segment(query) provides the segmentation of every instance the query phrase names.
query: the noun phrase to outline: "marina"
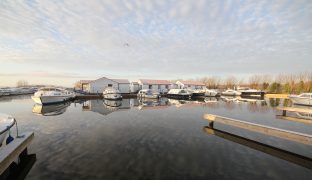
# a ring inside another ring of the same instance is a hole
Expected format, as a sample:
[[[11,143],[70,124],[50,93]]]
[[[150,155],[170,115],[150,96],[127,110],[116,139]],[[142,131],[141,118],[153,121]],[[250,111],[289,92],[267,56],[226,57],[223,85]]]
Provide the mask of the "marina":
[[[312,20],[312,1],[281,0],[277,1],[213,0],[121,1],[104,0],[28,1],[16,1],[2,0],[0,6],[0,180],[165,180],[312,180]]]
[[[0,108],[9,113],[19,120],[19,129],[23,132],[33,132],[31,144],[27,144],[28,154],[37,158],[29,162],[31,166],[26,173],[26,179],[60,177],[82,178],[74,172],[82,172],[84,178],[96,179],[100,177],[115,178],[117,172],[118,178],[131,177],[137,179],[148,176],[158,176],[162,179],[169,179],[183,177],[195,178],[199,177],[206,178],[216,176],[222,179],[226,179],[227,175],[234,177],[234,171],[245,171],[239,176],[244,178],[263,179],[256,174],[263,173],[268,168],[275,171],[275,176],[267,174],[264,179],[274,179],[278,177],[284,179],[295,179],[299,176],[303,179],[310,179],[311,173],[311,124],[282,120],[277,115],[276,108],[291,108],[291,103],[284,107],[284,99],[269,99],[246,101],[225,101],[220,98],[211,97],[204,99],[190,99],[182,100],[163,97],[157,99],[141,98],[124,98],[120,100],[106,100],[102,98],[92,99],[78,99],[62,104],[36,105],[28,94],[23,96],[0,97]],[[223,124],[219,116],[228,117],[235,123],[240,119],[239,125]],[[203,114],[214,114],[204,116],[215,121],[213,126],[207,122],[202,120]],[[205,168],[220,169],[228,174],[214,173]],[[257,129],[271,127],[270,131]],[[54,172],[65,172],[59,175]],[[211,133],[216,136],[206,136]],[[291,174],[287,169],[292,168]],[[89,163],[89,167],[82,165]],[[258,171],[251,171],[254,167]],[[173,169],[167,169],[168,165]],[[255,125],[261,127],[251,127]]]

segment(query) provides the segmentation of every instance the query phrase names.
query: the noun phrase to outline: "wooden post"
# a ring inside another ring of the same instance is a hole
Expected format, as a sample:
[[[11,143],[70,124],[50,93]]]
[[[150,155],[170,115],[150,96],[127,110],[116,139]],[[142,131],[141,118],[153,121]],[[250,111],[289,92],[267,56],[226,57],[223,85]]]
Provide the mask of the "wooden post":
[[[204,119],[232,126],[263,134],[272,136],[297,142],[309,145],[312,145],[312,135],[297,132],[286,130],[281,129],[263,125],[238,120],[210,114],[204,114]]]
[[[286,116],[286,110],[281,111],[283,112],[282,115],[282,116]]]

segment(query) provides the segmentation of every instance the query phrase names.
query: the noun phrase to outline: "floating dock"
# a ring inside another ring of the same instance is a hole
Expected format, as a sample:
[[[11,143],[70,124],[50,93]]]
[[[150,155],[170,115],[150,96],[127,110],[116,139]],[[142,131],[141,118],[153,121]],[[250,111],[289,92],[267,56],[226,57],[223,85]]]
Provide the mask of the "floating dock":
[[[312,114],[312,109],[301,108],[289,107],[277,107],[276,110],[280,110],[284,113],[282,113],[283,116],[287,116],[286,115],[287,110],[289,112],[295,112],[304,113],[308,113]]]
[[[261,91],[257,92],[248,92],[244,91],[242,92],[241,93],[241,97],[259,97],[264,98],[265,92]]]
[[[0,148],[0,174],[1,176],[8,171],[10,171],[10,167],[15,160],[19,158],[22,159],[23,159],[23,157],[27,156],[27,148],[30,144],[34,138],[34,133],[32,132],[27,132],[29,133],[25,133],[21,136],[17,137],[10,143]]]
[[[309,145],[312,145],[312,135],[297,132],[276,128],[272,127],[244,121],[229,118],[210,114],[205,114],[203,118],[210,121],[210,126],[213,127],[213,123],[215,122],[233,126],[255,132],[280,138],[289,140]]]
[[[247,138],[232,134],[231,133],[215,129],[215,128],[207,126],[202,129],[208,134],[215,135],[222,138],[242,145],[262,152],[273,156],[287,161],[301,166],[310,169],[312,169],[312,159],[308,157],[288,151],[275,147],[259,142],[252,140],[251,140]]]

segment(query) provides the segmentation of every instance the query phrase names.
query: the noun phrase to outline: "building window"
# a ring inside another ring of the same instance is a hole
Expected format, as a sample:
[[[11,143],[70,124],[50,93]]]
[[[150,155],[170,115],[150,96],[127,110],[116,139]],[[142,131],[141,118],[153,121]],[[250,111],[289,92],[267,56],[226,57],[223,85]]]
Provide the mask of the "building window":
[[[149,85],[149,89],[152,89],[152,85]]]
[[[112,84],[108,84],[108,87],[112,87],[113,85]]]

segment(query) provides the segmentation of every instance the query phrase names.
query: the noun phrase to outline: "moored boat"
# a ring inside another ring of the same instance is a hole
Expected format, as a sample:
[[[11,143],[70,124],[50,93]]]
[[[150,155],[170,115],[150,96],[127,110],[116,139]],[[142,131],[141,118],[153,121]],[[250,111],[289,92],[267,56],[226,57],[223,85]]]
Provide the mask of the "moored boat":
[[[215,90],[210,89],[206,89],[205,92],[205,96],[208,97],[215,97],[219,95],[219,93]]]
[[[112,88],[106,88],[103,92],[103,97],[104,99],[115,100],[122,99],[122,96],[119,90]]]
[[[6,96],[10,95],[10,91],[11,92],[8,88],[0,88],[0,96]]]
[[[0,148],[9,131],[14,125],[15,124],[15,120],[12,116],[4,114],[0,114]]]
[[[235,90],[229,89],[221,93],[222,95],[227,96],[240,96],[241,94],[241,92]]]
[[[69,100],[75,97],[75,95],[74,93],[63,89],[57,88],[40,88],[32,97],[32,98],[36,103],[41,104],[50,104],[64,102]]]
[[[187,90],[192,93],[192,96],[205,96],[205,90],[203,89],[197,89],[193,90]]]
[[[192,93],[191,93],[185,89],[172,89],[167,93],[167,97],[171,98],[182,99],[190,99],[192,97]]]
[[[142,98],[158,98],[160,97],[160,93],[152,90],[153,89],[143,89],[139,91],[137,95],[137,97]]]
[[[289,97],[292,101],[294,104],[303,105],[312,106],[312,93],[303,93],[299,95],[289,95]]]

